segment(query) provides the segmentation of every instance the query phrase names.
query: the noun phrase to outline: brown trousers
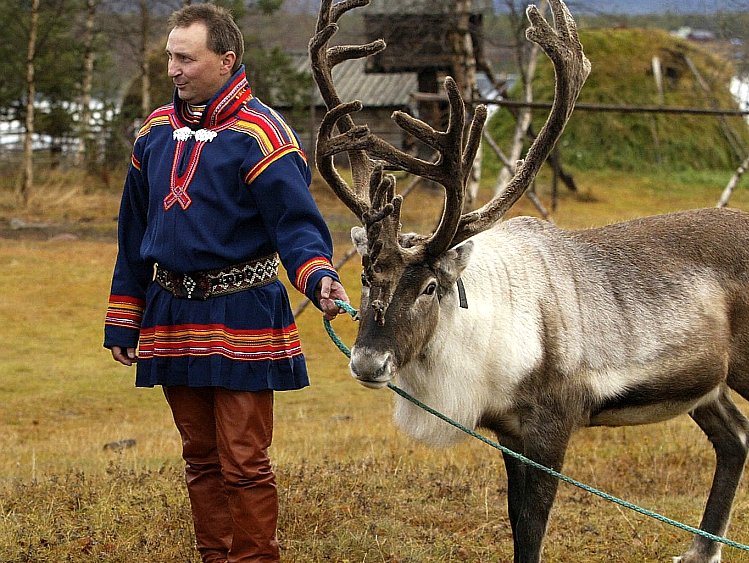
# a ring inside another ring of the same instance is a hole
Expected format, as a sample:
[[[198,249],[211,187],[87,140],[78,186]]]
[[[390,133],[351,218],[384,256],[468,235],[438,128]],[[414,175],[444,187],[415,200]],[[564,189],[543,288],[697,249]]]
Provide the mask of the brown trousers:
[[[271,444],[273,423],[273,391],[240,392],[217,388],[193,388],[177,386],[163,389],[182,439],[187,488],[191,504],[197,547],[204,563],[275,562],[280,560],[276,531],[278,516],[278,499],[275,478],[267,451]]]

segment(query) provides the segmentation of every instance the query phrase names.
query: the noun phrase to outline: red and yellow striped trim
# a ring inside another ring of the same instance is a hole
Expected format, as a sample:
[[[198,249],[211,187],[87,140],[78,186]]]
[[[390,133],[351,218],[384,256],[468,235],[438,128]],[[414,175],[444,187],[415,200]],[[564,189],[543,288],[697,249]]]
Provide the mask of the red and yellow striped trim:
[[[152,127],[172,124],[170,116],[173,106],[170,104],[157,109],[151,114],[143,124],[137,134],[137,139],[138,139],[149,133]]]
[[[145,303],[142,299],[127,296],[115,295],[110,295],[108,305],[105,321],[105,325],[122,327],[135,329],[139,329],[141,324]]]
[[[307,290],[307,286],[312,275],[321,270],[335,270],[331,262],[327,259],[323,257],[318,257],[308,261],[299,268],[296,273],[295,286],[302,292],[306,294]]]
[[[220,120],[232,116],[245,102],[252,94],[244,72],[236,76],[232,82],[223,87],[223,94],[210,105],[206,108],[205,113],[207,117],[207,127],[211,128],[216,126]]]
[[[143,329],[140,335],[139,356],[142,360],[157,357],[205,356],[220,355],[233,360],[246,361],[281,360],[300,355],[302,352],[296,325],[292,324],[282,329],[244,330],[230,329],[222,325],[184,324],[186,325],[164,325]]]
[[[269,154],[262,159],[245,175],[244,180],[245,184],[249,185],[269,166],[274,162],[287,154],[295,152],[299,153],[304,160],[304,154],[298,147],[291,145],[286,145]]]

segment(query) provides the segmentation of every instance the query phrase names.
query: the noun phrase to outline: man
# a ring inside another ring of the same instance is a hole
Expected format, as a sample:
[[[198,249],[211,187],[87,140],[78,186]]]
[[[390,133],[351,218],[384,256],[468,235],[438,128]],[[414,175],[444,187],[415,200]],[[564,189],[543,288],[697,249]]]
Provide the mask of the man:
[[[333,242],[309,191],[310,171],[295,133],[280,116],[252,95],[242,63],[243,36],[228,12],[211,4],[190,5],[172,14],[167,45],[168,71],[176,89],[173,103],[153,111],[137,135],[124,190],[119,219],[119,246],[105,326],[105,343],[116,361],[128,366],[137,363],[136,386],[162,386],[182,440],[197,546],[204,562],[279,561],[276,533],[278,506],[275,479],[267,453],[272,437],[273,391],[303,388],[309,381],[288,297],[276,274],[280,260],[294,286],[309,297],[330,319],[340,312],[333,300],[349,300],[330,261]]]

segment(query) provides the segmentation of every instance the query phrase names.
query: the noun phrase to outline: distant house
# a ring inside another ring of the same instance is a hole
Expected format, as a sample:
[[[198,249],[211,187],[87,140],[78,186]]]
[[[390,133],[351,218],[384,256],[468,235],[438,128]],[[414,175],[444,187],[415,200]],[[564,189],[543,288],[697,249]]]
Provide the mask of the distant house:
[[[696,42],[706,42],[713,41],[717,38],[713,32],[708,30],[694,29],[690,27],[682,27],[672,33],[673,35]]]
[[[413,139],[396,125],[391,118],[394,111],[399,110],[419,118],[416,94],[418,90],[418,76],[416,72],[398,72],[378,73],[365,70],[367,63],[364,59],[353,59],[341,63],[333,69],[333,77],[339,97],[345,102],[356,100],[362,101],[363,109],[353,116],[357,123],[367,124],[372,132],[394,146],[408,152],[414,150]],[[310,111],[310,124],[304,127],[297,123],[297,127],[305,130],[303,141],[308,153],[313,153],[317,130],[327,109],[316,87],[314,88],[313,101]],[[496,99],[500,96],[485,74],[480,72],[477,76],[477,84],[480,97],[484,100]],[[299,54],[296,65],[297,69],[307,73],[311,73],[308,56]],[[283,112],[286,108],[282,105],[276,104],[277,108]],[[436,127],[442,127],[446,124],[429,123]]]
[[[334,80],[339,97],[344,101],[360,100],[364,109],[353,117],[359,123],[368,124],[371,131],[396,147],[408,150],[409,140],[406,135],[391,119],[392,112],[399,110],[415,116],[416,106],[411,94],[417,90],[417,79],[415,73],[365,73],[365,62],[362,58],[342,62],[333,69]],[[315,87],[310,115],[311,123],[303,140],[308,152],[312,153],[314,148],[314,140],[321,121],[326,111],[325,105],[319,93]],[[311,72],[308,57],[299,55],[297,68],[307,73]],[[283,105],[276,105],[280,111],[284,110]]]
[[[367,71],[372,72],[394,72],[413,71],[419,73],[444,71],[451,72],[454,62],[453,48],[449,40],[450,32],[458,28],[458,23],[454,0],[379,0],[370,5],[364,15],[365,34],[368,41],[383,38],[389,47],[369,58],[367,62]],[[492,11],[491,4],[488,0],[472,0],[470,4],[469,27],[474,50],[481,50],[483,42],[483,15]]]

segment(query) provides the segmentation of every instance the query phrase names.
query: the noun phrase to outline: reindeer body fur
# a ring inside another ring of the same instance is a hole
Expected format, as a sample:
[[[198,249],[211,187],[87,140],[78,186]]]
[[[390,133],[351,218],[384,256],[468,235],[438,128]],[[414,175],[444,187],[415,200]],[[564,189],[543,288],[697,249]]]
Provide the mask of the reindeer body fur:
[[[737,211],[702,210],[643,219],[587,231],[565,231],[528,217],[509,220],[471,239],[473,246],[469,264],[461,275],[469,300],[469,309],[458,308],[456,291],[450,291],[442,300],[434,335],[419,357],[399,368],[399,384],[431,406],[471,428],[482,425],[510,434],[523,423],[517,408],[534,379],[544,378],[542,385],[533,384],[534,394],[550,388],[583,401],[577,408],[587,414],[581,425],[627,425],[658,422],[689,411],[704,401],[714,400],[719,387],[725,384],[730,365],[743,370],[749,361],[749,349],[735,345],[749,337],[749,217]],[[464,436],[404,399],[396,400],[395,422],[415,438],[436,445],[448,445]],[[462,349],[471,350],[470,359],[454,353],[457,341]],[[699,374],[684,381],[684,373]]]
[[[512,219],[478,235],[440,259],[434,269],[448,278],[439,305],[420,321],[434,325],[428,338],[412,328],[417,319],[408,318],[397,289],[383,328],[361,331],[352,352],[352,372],[360,381],[376,371],[372,366],[397,357],[405,338],[425,341],[406,345],[414,350],[407,362],[394,362],[388,378],[396,374],[401,388],[469,428],[484,427],[494,431],[505,445],[560,470],[569,436],[580,427],[599,425],[613,426],[652,423],[690,412],[712,441],[718,436],[718,462],[737,467],[728,481],[728,506],[718,518],[707,509],[705,519],[716,517],[718,534],[727,527],[727,514],[746,456],[749,424],[729,399],[728,387],[749,399],[749,214],[731,210],[704,209],[646,218],[584,231],[565,231],[530,217]],[[394,413],[396,423],[414,438],[442,446],[457,442],[464,434],[398,396]],[[720,561],[720,548],[697,538],[683,561]],[[460,275],[468,297],[468,309],[460,309],[453,279]],[[537,554],[519,555],[516,544],[516,561],[537,561],[540,556],[540,539]],[[513,514],[513,498],[508,499],[516,536],[523,526]],[[510,462],[508,476],[513,487],[512,471],[527,474]],[[399,317],[407,326],[406,332],[396,329]]]

